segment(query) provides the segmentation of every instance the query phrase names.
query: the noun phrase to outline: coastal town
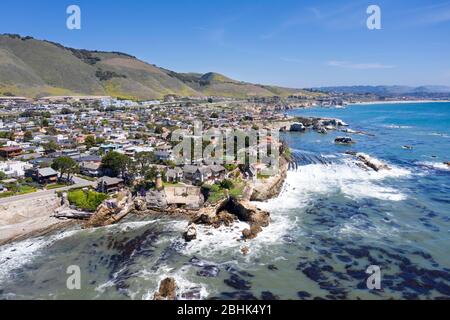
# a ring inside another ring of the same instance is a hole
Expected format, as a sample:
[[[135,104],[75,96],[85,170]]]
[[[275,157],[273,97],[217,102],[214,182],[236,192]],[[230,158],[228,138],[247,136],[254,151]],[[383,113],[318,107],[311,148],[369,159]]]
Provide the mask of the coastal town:
[[[294,97],[287,103],[278,98],[241,100],[212,97],[202,99],[182,98],[167,96],[162,100],[139,102],[128,100],[120,100],[102,96],[80,96],[46,97],[35,99],[8,96],[0,98],[0,158],[0,217],[1,241],[8,241],[53,227],[69,220],[81,221],[87,225],[98,226],[116,222],[137,208],[141,211],[161,212],[199,218],[204,208],[224,206],[223,200],[230,198],[241,200],[265,199],[269,190],[275,195],[282,185],[282,178],[289,160],[288,149],[283,143],[267,137],[264,143],[282,152],[283,163],[271,176],[265,173],[266,166],[261,159],[253,163],[240,163],[234,153],[227,161],[221,162],[193,156],[180,162],[176,162],[174,133],[180,130],[188,135],[192,133],[195,121],[201,121],[204,130],[259,130],[304,130],[304,126],[285,114],[285,110],[295,107],[314,105],[315,101],[300,97]],[[202,142],[203,149],[209,144]],[[260,230],[259,224],[253,231]]]

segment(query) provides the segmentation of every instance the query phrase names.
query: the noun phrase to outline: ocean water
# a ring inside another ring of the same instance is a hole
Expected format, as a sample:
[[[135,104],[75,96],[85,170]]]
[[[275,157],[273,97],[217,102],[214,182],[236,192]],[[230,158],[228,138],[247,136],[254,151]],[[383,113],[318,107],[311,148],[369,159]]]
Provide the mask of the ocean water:
[[[290,111],[294,115],[336,117],[345,121],[353,129],[367,134],[353,134],[334,132],[324,135],[313,132],[284,134],[283,138],[289,143],[299,164],[298,169],[289,171],[286,183],[280,197],[257,205],[272,212],[272,223],[257,238],[245,244],[238,240],[246,223],[236,223],[233,227],[217,229],[200,227],[198,239],[188,244],[181,239],[181,234],[187,225],[186,221],[161,218],[128,217],[122,224],[91,230],[64,230],[48,236],[0,247],[0,299],[152,299],[160,280],[168,276],[176,277],[179,299],[450,299],[450,169],[442,163],[450,161],[450,103],[445,103],[406,104],[350,106],[345,109],[314,108]],[[376,172],[367,171],[356,165],[353,157],[345,155],[346,151],[364,152],[388,164],[392,170]],[[381,273],[381,290],[368,290],[366,269],[372,265],[380,266]],[[81,268],[81,290],[67,290],[67,270],[71,264]],[[351,146],[334,145],[336,136],[351,136],[357,143]],[[240,251],[244,245],[249,247],[250,253],[244,257]],[[401,148],[406,145],[413,146],[412,150]]]

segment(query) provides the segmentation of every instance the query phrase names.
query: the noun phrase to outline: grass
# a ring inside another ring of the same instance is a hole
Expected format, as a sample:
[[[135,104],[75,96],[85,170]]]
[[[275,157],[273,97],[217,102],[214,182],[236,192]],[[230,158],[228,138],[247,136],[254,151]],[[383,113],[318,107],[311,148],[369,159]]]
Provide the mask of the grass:
[[[97,181],[97,178],[84,175],[80,174],[77,174],[76,176],[82,179],[93,182]]]
[[[292,160],[292,152],[290,148],[288,147],[286,147],[283,154],[286,160],[287,159],[288,161]]]
[[[271,175],[267,175],[259,173],[257,175],[257,179],[262,179],[262,180],[271,178],[272,177]]]
[[[57,183],[49,185],[45,188],[48,190],[51,190],[67,187],[68,185],[61,183]]]
[[[0,194],[0,198],[4,198],[13,197],[11,196],[17,195],[13,192],[9,191],[1,193]]]
[[[235,179],[237,180],[232,180],[233,184],[233,187],[229,190],[221,188],[219,185],[215,185],[209,186],[209,195],[207,201],[210,203],[216,203],[225,198],[228,191],[228,195],[235,198],[239,198],[242,197],[245,186],[245,183],[240,179]]]
[[[68,199],[71,205],[73,205],[80,209],[91,212],[94,212],[101,203],[109,197],[105,194],[101,193],[91,190],[86,190],[78,189],[76,190],[72,190],[68,192]]]
[[[243,184],[239,184],[235,185],[235,187],[231,189],[229,193],[231,197],[238,198],[242,197],[245,185],[242,183]]]
[[[208,202],[213,203],[213,204],[218,202],[226,197],[225,190],[219,188],[218,190],[211,190],[209,195],[208,198]]]
[[[0,194],[0,198],[7,198],[9,197],[23,195],[33,193],[37,191],[38,189],[34,187],[27,185],[20,185],[16,191],[9,191],[1,193]],[[10,189],[12,189],[7,186],[8,190]]]

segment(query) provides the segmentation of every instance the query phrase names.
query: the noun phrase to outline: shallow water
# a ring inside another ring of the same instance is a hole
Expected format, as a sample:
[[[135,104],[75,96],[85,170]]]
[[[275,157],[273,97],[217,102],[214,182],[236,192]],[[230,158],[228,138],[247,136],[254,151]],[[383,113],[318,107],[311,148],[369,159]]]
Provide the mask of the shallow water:
[[[198,239],[186,245],[180,236],[186,225],[185,221],[129,217],[120,225],[92,230],[68,230],[43,238],[33,239],[0,248],[0,298],[5,299],[152,299],[160,279],[173,275],[179,285],[179,299],[381,299],[394,298],[421,299],[450,298],[450,171],[442,162],[450,160],[450,103],[354,106],[343,109],[318,108],[292,111],[292,114],[337,117],[350,124],[352,129],[364,131],[372,135],[351,135],[358,143],[348,147],[333,144],[334,137],[349,135],[341,132],[330,132],[327,136],[314,133],[289,133],[284,136],[300,163],[298,170],[289,172],[285,186],[279,198],[257,205],[272,212],[272,223],[256,239],[249,242],[250,254],[244,257],[240,251],[243,244],[237,240],[247,224],[238,222],[233,228],[212,229],[200,227]],[[352,158],[343,154],[347,150],[363,152],[389,164],[393,170],[381,172],[368,172],[357,166]],[[79,265],[82,271],[82,289],[71,291],[66,286],[68,265]],[[371,265],[379,265],[382,273],[382,290],[368,290],[366,268]],[[403,145],[412,145],[414,150],[404,150]]]

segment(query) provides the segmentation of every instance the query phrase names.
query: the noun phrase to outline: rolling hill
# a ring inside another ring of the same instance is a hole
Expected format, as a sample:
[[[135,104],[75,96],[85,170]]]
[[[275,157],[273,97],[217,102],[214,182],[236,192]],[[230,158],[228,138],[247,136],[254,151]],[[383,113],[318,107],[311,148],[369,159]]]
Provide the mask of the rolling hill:
[[[216,96],[240,98],[245,98],[255,96],[286,96],[294,94],[311,94],[301,90],[254,84],[237,81],[217,73],[200,74],[196,73],[179,73],[161,68],[140,60],[133,56],[118,52],[106,52],[69,48],[57,43],[17,35],[5,34],[0,36],[0,95],[11,95],[33,97],[56,95],[109,95],[114,97],[140,100],[151,99],[158,99],[170,94],[181,96]]]

